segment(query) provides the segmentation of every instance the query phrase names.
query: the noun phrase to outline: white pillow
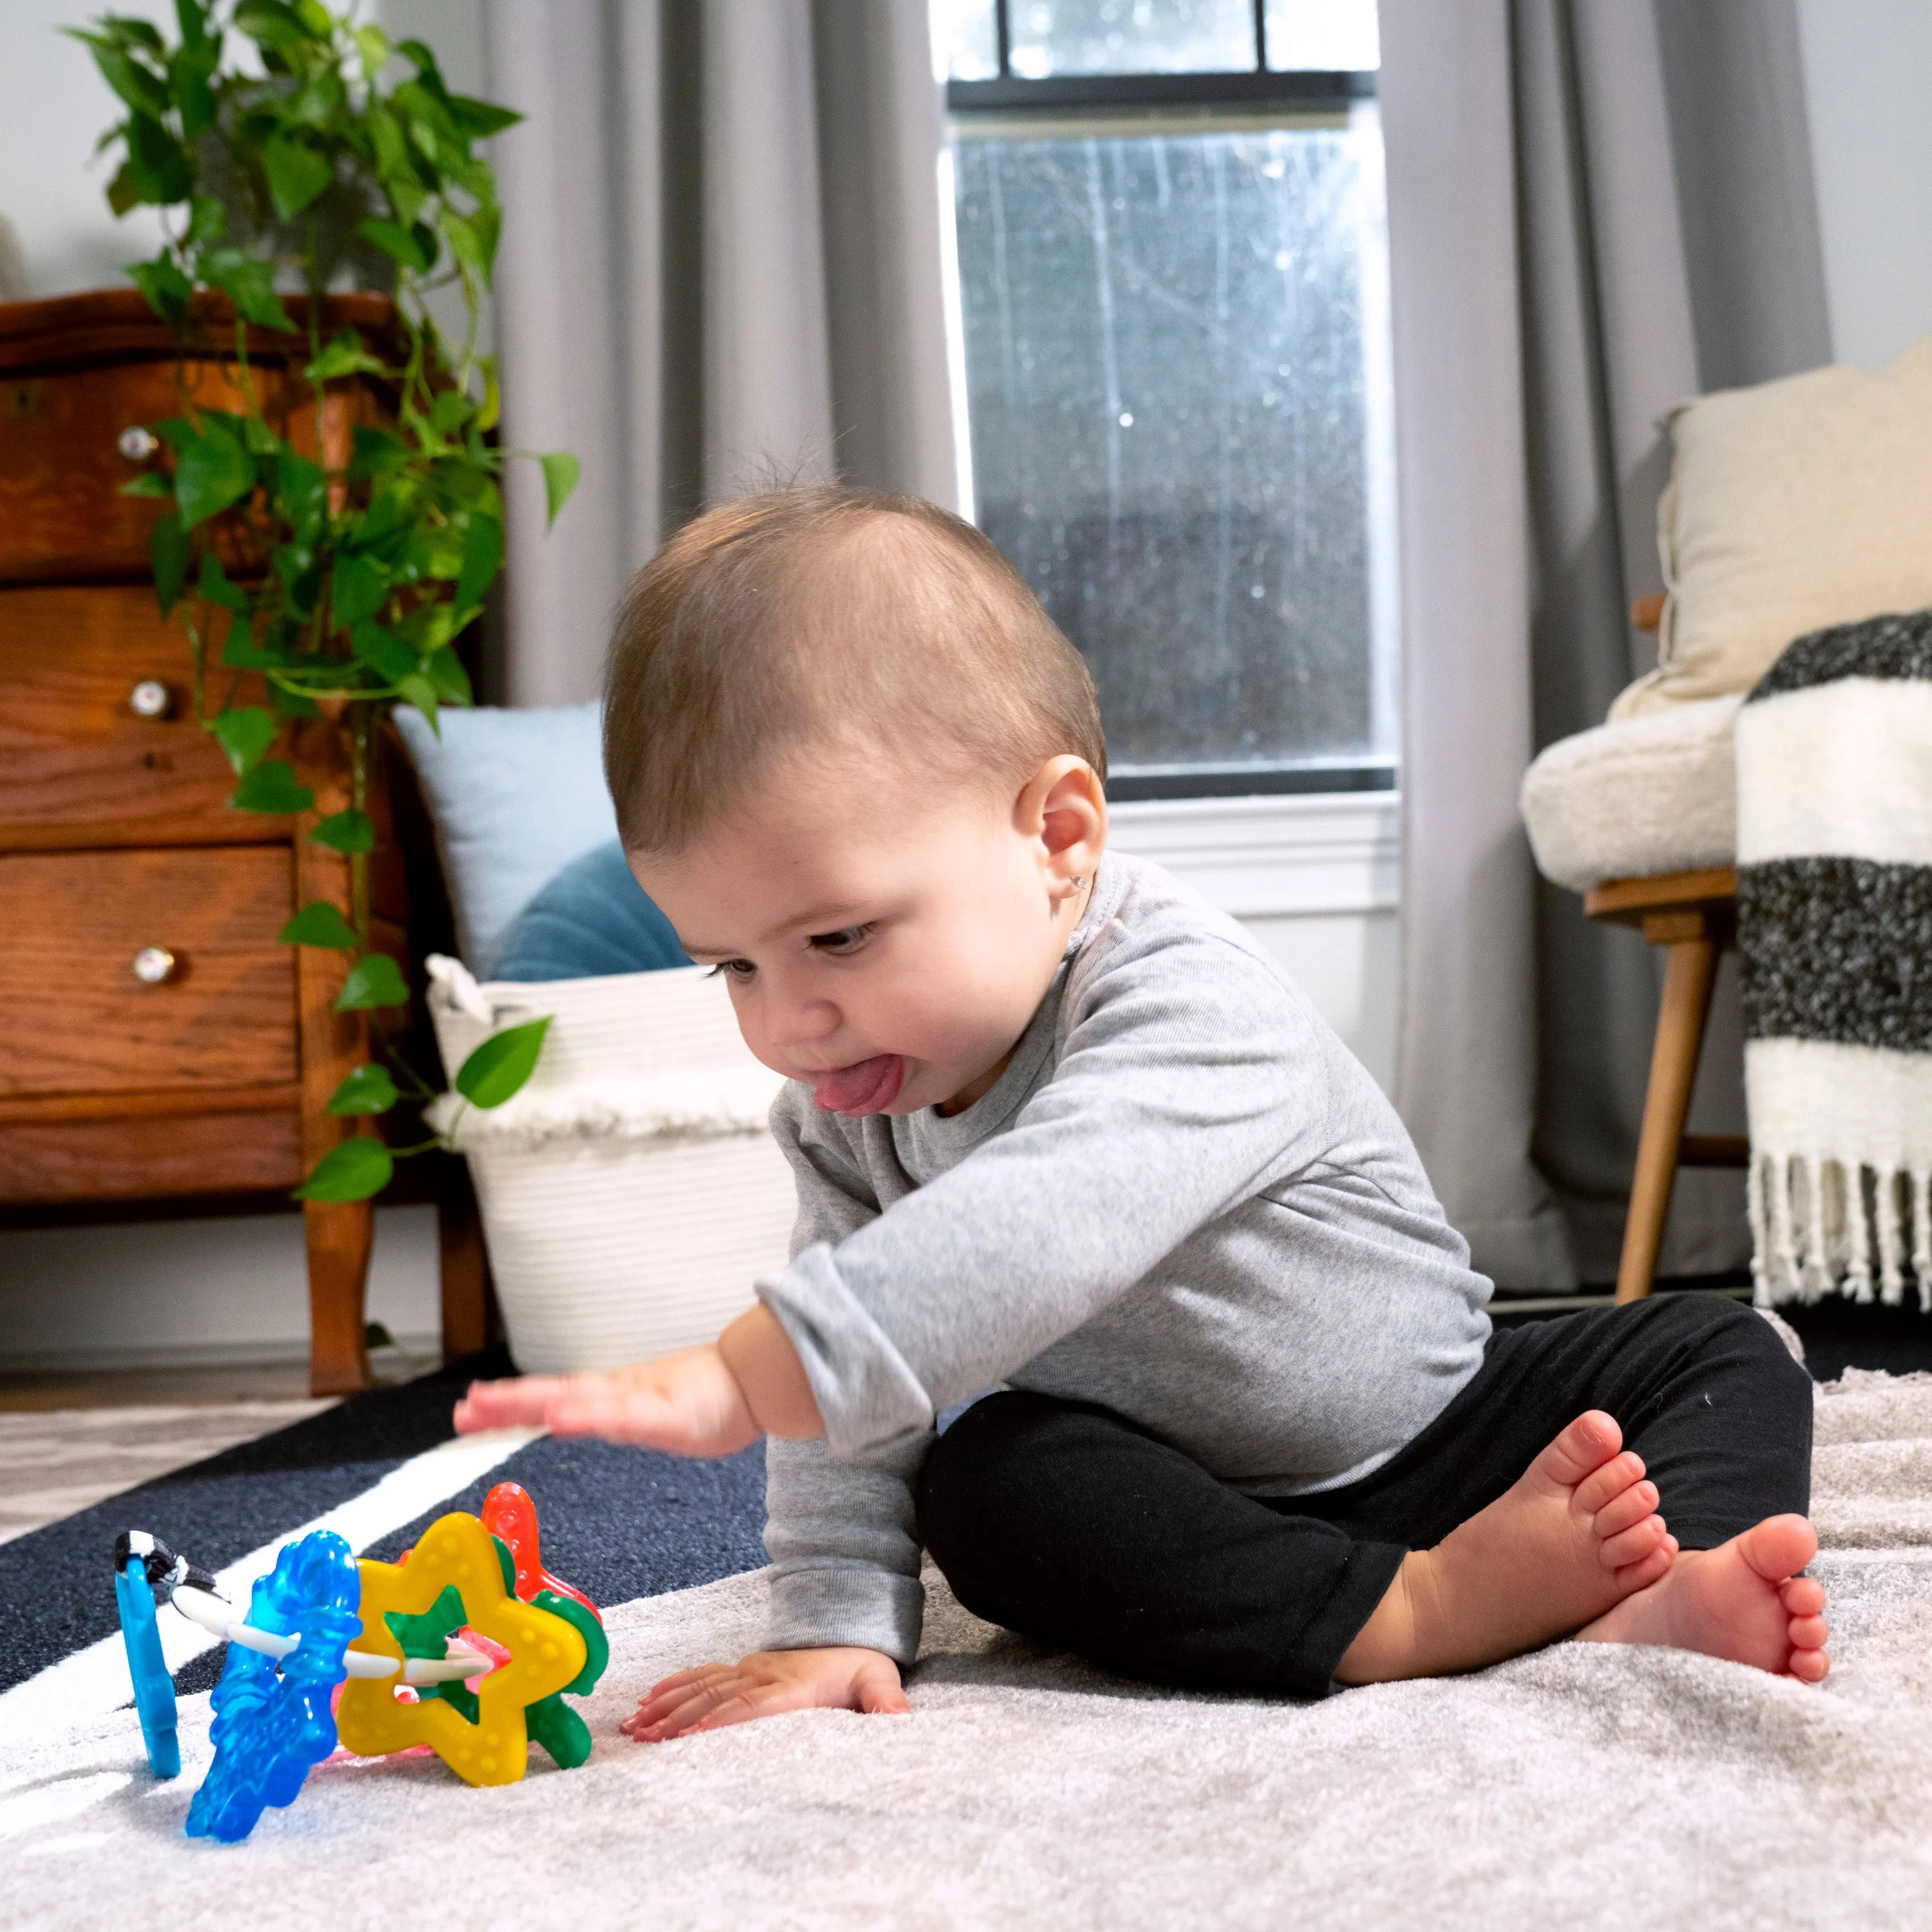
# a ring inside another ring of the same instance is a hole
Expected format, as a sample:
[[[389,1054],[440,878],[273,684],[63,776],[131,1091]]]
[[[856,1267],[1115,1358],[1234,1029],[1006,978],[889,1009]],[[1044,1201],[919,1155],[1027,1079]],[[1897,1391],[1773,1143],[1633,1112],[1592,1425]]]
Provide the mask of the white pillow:
[[[1832,367],[1750,388],[1718,393],[1679,406],[1670,418],[1676,449],[1672,478],[1658,505],[1659,544],[1668,596],[1659,632],[1659,668],[1626,688],[1610,709],[1613,721],[1751,688],[1794,638],[1828,626],[1932,605],[1932,337],[1928,337],[1882,373]]]
[[[529,710],[445,708],[440,739],[417,710],[398,706],[394,719],[417,769],[434,823],[463,960],[480,979],[493,976],[508,929],[542,889],[574,859],[617,836],[614,811],[603,776],[600,704]]]

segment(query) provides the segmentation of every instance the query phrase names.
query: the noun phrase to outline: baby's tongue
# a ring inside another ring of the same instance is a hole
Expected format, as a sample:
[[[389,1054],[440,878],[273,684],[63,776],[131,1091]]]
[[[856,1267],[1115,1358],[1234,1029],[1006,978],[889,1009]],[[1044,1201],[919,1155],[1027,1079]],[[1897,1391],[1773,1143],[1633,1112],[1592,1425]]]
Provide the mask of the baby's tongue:
[[[903,1057],[895,1054],[876,1056],[820,1076],[814,1083],[814,1100],[818,1108],[856,1118],[879,1112],[892,1102],[903,1084],[904,1072]]]

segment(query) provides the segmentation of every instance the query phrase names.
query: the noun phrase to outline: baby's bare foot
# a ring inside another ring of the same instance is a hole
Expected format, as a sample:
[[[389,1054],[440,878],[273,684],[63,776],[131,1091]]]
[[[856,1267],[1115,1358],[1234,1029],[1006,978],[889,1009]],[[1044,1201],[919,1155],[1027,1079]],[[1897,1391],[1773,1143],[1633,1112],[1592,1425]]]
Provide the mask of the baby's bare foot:
[[[1343,1658],[1335,1674],[1344,1683],[1384,1681],[1474,1667],[1520,1653],[1578,1629],[1630,1594],[1652,1584],[1669,1569],[1676,1546],[1656,1510],[1659,1496],[1634,1452],[1620,1452],[1621,1429],[1608,1414],[1593,1410],[1576,1418],[1544,1450],[1511,1489],[1428,1551],[1410,1553],[1382,1601]]]
[[[1768,1519],[1714,1550],[1682,1552],[1662,1577],[1622,1600],[1578,1634],[1585,1640],[1666,1646],[1703,1652],[1816,1684],[1829,1669],[1823,1586],[1798,1574],[1816,1555],[1818,1539],[1807,1519],[1787,1514]]]

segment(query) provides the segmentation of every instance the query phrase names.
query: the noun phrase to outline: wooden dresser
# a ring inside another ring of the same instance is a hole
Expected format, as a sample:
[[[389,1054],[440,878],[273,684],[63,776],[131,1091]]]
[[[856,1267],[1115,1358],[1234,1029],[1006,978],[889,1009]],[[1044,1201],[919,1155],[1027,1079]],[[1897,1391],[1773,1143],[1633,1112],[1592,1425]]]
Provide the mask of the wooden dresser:
[[[118,492],[157,456],[140,426],[182,411],[174,343],[134,290],[0,306],[0,1219],[83,1220],[102,1213],[192,1212],[274,1205],[338,1138],[371,1125],[328,1116],[325,1104],[348,1069],[370,1058],[366,1015],[337,1013],[344,956],[276,943],[292,910],[316,898],[348,906],[347,862],[304,836],[318,818],[347,804],[346,767],[326,721],[301,727],[290,752],[316,799],[314,812],[282,820],[230,809],[233,774],[193,714],[191,653],[180,616],[163,622],[148,581],[148,534],[161,505]],[[370,1204],[304,1204],[314,1390],[333,1394],[368,1384],[364,1294],[374,1222]],[[484,1345],[482,1252],[459,1162],[440,1160],[446,1353]],[[249,350],[265,412],[313,448],[315,425],[306,385],[284,368],[289,338],[253,333]],[[374,883],[380,944],[406,958],[403,871],[386,782],[370,800],[388,856]],[[238,408],[231,369],[213,356],[185,364],[185,382],[201,406]],[[326,326],[385,328],[383,298],[332,298]],[[350,391],[332,399],[322,427],[325,458],[370,400]]]

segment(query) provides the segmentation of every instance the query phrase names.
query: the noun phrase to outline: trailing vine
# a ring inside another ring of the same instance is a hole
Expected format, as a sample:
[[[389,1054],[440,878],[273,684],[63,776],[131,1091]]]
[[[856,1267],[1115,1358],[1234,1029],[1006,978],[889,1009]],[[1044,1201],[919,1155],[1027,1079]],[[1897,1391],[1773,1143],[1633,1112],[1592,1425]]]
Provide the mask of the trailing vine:
[[[441,708],[473,701],[456,642],[481,614],[506,553],[501,478],[514,453],[497,447],[498,376],[478,333],[502,224],[493,171],[475,145],[521,118],[508,108],[450,92],[429,48],[310,0],[176,0],[178,40],[145,20],[108,14],[76,31],[128,112],[100,144],[122,154],[106,194],[117,215],[145,204],[161,212],[163,247],[128,273],[177,340],[182,412],[147,427],[170,459],[127,485],[128,494],[166,500],[151,538],[154,587],[163,616],[179,610],[193,649],[194,715],[219,743],[236,777],[233,807],[280,816],[312,811],[316,800],[286,753],[290,728],[330,720],[348,760],[348,800],[308,835],[348,861],[350,913],[323,899],[300,907],[280,938],[347,956],[338,1010],[368,1012],[383,1064],[356,1066],[328,1102],[338,1116],[374,1116],[430,1090],[386,1040],[380,1016],[406,1006],[410,990],[394,958],[372,944],[370,760],[379,722],[395,705],[412,706],[437,730]],[[392,1150],[379,1137],[352,1134],[322,1156],[298,1192],[310,1200],[363,1200],[387,1185],[395,1159],[442,1143]],[[529,1078],[548,1022],[538,1021],[488,1040],[457,1072],[456,1090],[476,1106],[499,1106]],[[301,447],[269,418],[248,351],[250,327],[286,336],[314,414],[314,436]],[[323,337],[323,297],[348,278],[392,289],[394,325],[376,340],[349,327]],[[198,407],[187,381],[187,360],[224,330],[241,409]],[[574,457],[538,454],[552,523],[578,477]],[[446,287],[460,290],[465,320],[460,345],[445,343],[428,299]],[[344,422],[370,384],[389,403],[382,422]],[[266,703],[240,701],[244,678],[260,679]],[[296,281],[308,298],[292,316],[282,292]]]

